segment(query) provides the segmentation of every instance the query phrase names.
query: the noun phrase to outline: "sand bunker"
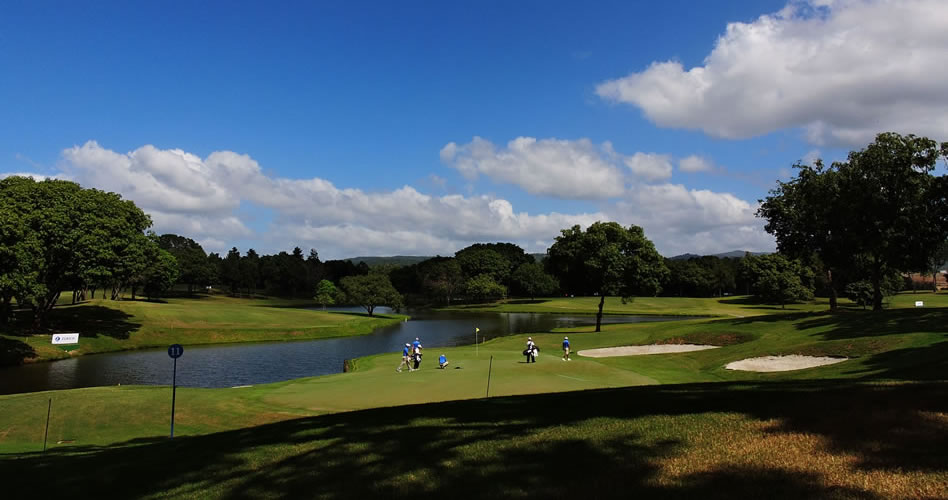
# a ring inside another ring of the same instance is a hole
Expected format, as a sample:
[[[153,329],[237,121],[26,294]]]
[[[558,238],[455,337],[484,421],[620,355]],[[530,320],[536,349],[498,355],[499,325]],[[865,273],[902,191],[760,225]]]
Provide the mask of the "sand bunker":
[[[596,358],[622,356],[643,355],[672,353],[696,351],[719,348],[718,346],[689,344],[652,344],[654,345],[634,346],[625,346],[606,348],[591,349],[578,351],[579,356],[583,356]]]
[[[770,372],[789,371],[810,368],[838,363],[846,360],[849,358],[833,357],[820,357],[796,355],[787,355],[785,356],[769,356],[746,359],[729,363],[725,367],[726,369],[735,370],[761,372]]]

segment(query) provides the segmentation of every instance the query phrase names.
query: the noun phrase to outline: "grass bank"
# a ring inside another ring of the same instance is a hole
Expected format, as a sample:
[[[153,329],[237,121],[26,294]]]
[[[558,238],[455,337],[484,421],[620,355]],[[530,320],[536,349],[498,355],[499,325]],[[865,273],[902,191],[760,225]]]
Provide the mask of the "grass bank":
[[[625,303],[618,297],[606,297],[603,309],[603,314],[622,315],[692,316],[741,317],[765,315],[780,315],[798,312],[819,312],[829,309],[828,299],[819,298],[813,301],[780,305],[760,303],[750,296],[732,296],[711,298],[665,297],[636,297]],[[600,297],[554,297],[533,299],[511,299],[489,303],[457,305],[441,308],[445,310],[457,310],[503,312],[581,314],[597,314]],[[912,308],[916,299],[925,302],[925,307],[948,307],[948,293],[935,294],[927,292],[903,293],[886,298],[886,308]],[[839,303],[843,309],[861,309],[847,299],[840,299]]]
[[[79,346],[51,346],[50,334],[31,334],[26,314],[19,321],[0,330],[0,365],[61,359],[76,355],[165,346],[175,343],[190,345],[224,343],[314,339],[370,333],[375,328],[399,321],[403,316],[368,316],[359,314],[330,312],[300,308],[302,302],[273,299],[242,299],[223,296],[198,296],[194,298],[174,298],[159,302],[135,300],[92,300],[80,304],[57,306],[50,314],[49,322],[51,332],[80,332]]]

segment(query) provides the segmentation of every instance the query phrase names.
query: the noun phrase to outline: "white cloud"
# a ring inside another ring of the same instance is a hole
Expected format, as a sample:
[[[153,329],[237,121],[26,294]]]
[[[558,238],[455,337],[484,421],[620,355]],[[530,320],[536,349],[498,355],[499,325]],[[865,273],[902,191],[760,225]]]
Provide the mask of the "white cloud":
[[[547,247],[534,245],[536,241],[551,241],[561,229],[576,224],[586,225],[606,217],[602,213],[582,214],[530,214],[515,211],[510,201],[486,196],[430,196],[407,186],[388,192],[368,193],[358,189],[340,189],[324,179],[288,179],[265,175],[260,165],[249,156],[227,151],[214,152],[204,159],[180,150],[160,150],[149,145],[123,155],[91,142],[63,151],[64,167],[81,185],[121,193],[151,215],[157,232],[175,232],[212,245],[208,250],[226,251],[237,238],[265,241],[269,248],[258,246],[257,250],[270,252],[307,244],[318,249],[324,258],[351,256],[372,251],[382,254],[433,253],[451,254],[458,249],[475,241],[510,241],[523,243],[529,251],[543,251]],[[264,233],[251,229],[240,210],[241,202],[273,210],[273,219]]]
[[[821,159],[821,153],[819,149],[814,149],[809,151],[805,154],[801,160],[804,164],[813,165],[817,160]]]
[[[679,169],[684,172],[692,173],[699,172],[709,172],[714,170],[714,166],[712,162],[706,158],[695,155],[691,155],[679,160]]]
[[[647,181],[665,180],[671,177],[673,169],[669,155],[636,152],[634,155],[624,158],[624,162],[626,165],[635,176]]]
[[[701,65],[686,70],[679,61],[654,62],[643,71],[597,85],[596,92],[604,99],[639,106],[647,118],[663,127],[699,129],[717,138],[747,138],[790,127],[804,127],[805,137],[813,144],[865,145],[876,133],[887,130],[928,135],[940,140],[948,137],[948,93],[944,83],[948,78],[948,66],[943,61],[948,49],[948,2],[940,0],[794,0],[782,10],[749,23],[734,22],[729,24]]]
[[[690,189],[678,184],[632,183],[618,199],[603,201],[597,212],[569,214],[559,213],[532,214],[516,210],[510,201],[490,196],[450,194],[436,197],[406,186],[387,192],[368,193],[359,189],[339,188],[322,178],[292,179],[271,176],[251,157],[227,151],[214,152],[205,158],[178,150],[160,150],[149,145],[125,154],[105,149],[93,141],[64,151],[62,168],[83,186],[118,192],[151,215],[158,233],[171,232],[191,237],[211,251],[224,252],[241,242],[267,254],[297,246],[317,249],[324,259],[359,255],[434,254],[448,255],[474,242],[512,241],[530,252],[544,252],[562,229],[578,224],[584,227],[598,220],[640,225],[665,256],[688,252],[713,253],[736,249],[773,250],[773,239],[762,231],[763,222],[753,217],[757,206],[727,193]],[[643,154],[626,157],[613,152],[603,154],[612,161],[659,168],[639,167],[636,176],[656,178],[666,174],[671,160],[665,155]]]
[[[40,181],[50,179],[66,179],[67,177],[61,174],[54,175],[50,176],[50,175],[41,174],[25,172],[16,172],[12,173],[0,173],[0,180],[9,177],[26,177],[31,178],[35,181]]]
[[[611,144],[607,142],[597,147],[588,139],[573,140],[537,139],[530,137],[519,137],[508,142],[506,148],[497,148],[493,143],[476,136],[470,143],[461,146],[451,141],[439,151],[442,162],[456,169],[469,180],[483,174],[498,182],[514,184],[533,194],[566,199],[604,199],[619,196],[624,192],[624,176],[617,163],[621,156],[614,152]]]
[[[711,254],[735,250],[774,250],[774,239],[763,231],[763,221],[755,217],[757,206],[728,193],[689,189],[679,184],[666,183],[659,185],[642,185],[630,190],[626,198],[607,211],[612,219],[642,226],[648,236],[663,255],[670,256],[685,253]]]

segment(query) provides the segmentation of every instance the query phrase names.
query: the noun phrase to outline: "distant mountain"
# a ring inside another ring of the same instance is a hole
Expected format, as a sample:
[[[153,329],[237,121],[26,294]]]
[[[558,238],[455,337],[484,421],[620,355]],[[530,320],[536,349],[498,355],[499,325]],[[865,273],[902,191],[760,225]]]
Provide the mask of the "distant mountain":
[[[752,255],[763,255],[768,252],[749,252],[742,250],[735,250],[728,252],[711,255],[720,258],[739,258],[744,257],[746,253],[750,253]],[[702,257],[702,255],[688,253],[679,255],[670,258],[670,260],[685,260]]]
[[[388,257],[368,256],[352,257],[340,260],[348,260],[357,265],[361,262],[365,262],[370,267],[385,265],[406,266],[418,263],[433,257],[430,256],[392,256]]]

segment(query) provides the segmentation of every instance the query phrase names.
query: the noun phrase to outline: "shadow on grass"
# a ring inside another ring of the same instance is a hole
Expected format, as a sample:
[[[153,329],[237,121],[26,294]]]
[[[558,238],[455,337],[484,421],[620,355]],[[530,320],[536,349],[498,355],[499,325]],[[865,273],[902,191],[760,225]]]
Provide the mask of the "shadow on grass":
[[[526,305],[539,304],[543,303],[550,302],[550,299],[517,299],[513,300],[508,300],[504,302],[505,304],[518,305]]]
[[[812,318],[798,323],[797,328],[801,330],[816,328],[830,328],[823,336],[829,340],[924,332],[939,332],[948,333],[948,308],[919,310],[913,309],[898,309],[878,311],[846,311],[834,313],[828,312],[817,314]]]
[[[54,309],[49,313],[49,327],[52,331],[61,332],[78,332],[83,337],[94,338],[101,335],[118,339],[128,339],[131,333],[142,327],[141,323],[130,321],[132,316],[120,310],[98,305],[84,305],[80,307],[66,307]]]
[[[853,456],[857,468],[885,474],[890,471],[942,475],[948,472],[948,435],[943,421],[930,415],[948,410],[948,382],[880,385],[820,381],[758,384],[699,384],[611,389],[384,408],[294,420],[234,431],[170,440],[140,440],[102,448],[62,447],[45,454],[0,455],[0,468],[13,479],[4,489],[13,498],[25,497],[42,484],[44,495],[108,492],[114,497],[139,497],[156,494],[234,498],[280,497],[363,498],[406,496],[562,498],[876,498],[872,492],[826,483],[826,477],[810,469],[806,451],[787,450],[796,468],[759,463],[751,466],[718,462],[670,481],[657,481],[664,458],[687,457],[694,445],[661,422],[685,416],[704,420],[710,414],[740,414],[754,421],[774,422],[764,433],[807,433],[822,437],[826,451]],[[728,429],[710,429],[727,437]],[[56,481],[48,481],[50,471],[56,471]]]
[[[0,366],[21,365],[25,360],[37,357],[35,350],[30,346],[24,342],[18,340],[0,337]]]
[[[73,306],[60,306],[53,309],[48,313],[46,328],[38,331],[33,329],[31,314],[21,314],[16,316],[16,321],[2,328],[4,334],[21,337],[27,337],[38,334],[67,333],[79,332],[82,337],[93,338],[101,335],[118,339],[128,339],[131,333],[142,327],[141,323],[130,321],[132,316],[120,310],[105,306],[84,304],[78,304]],[[0,345],[0,356],[10,348],[17,349],[16,345]]]

